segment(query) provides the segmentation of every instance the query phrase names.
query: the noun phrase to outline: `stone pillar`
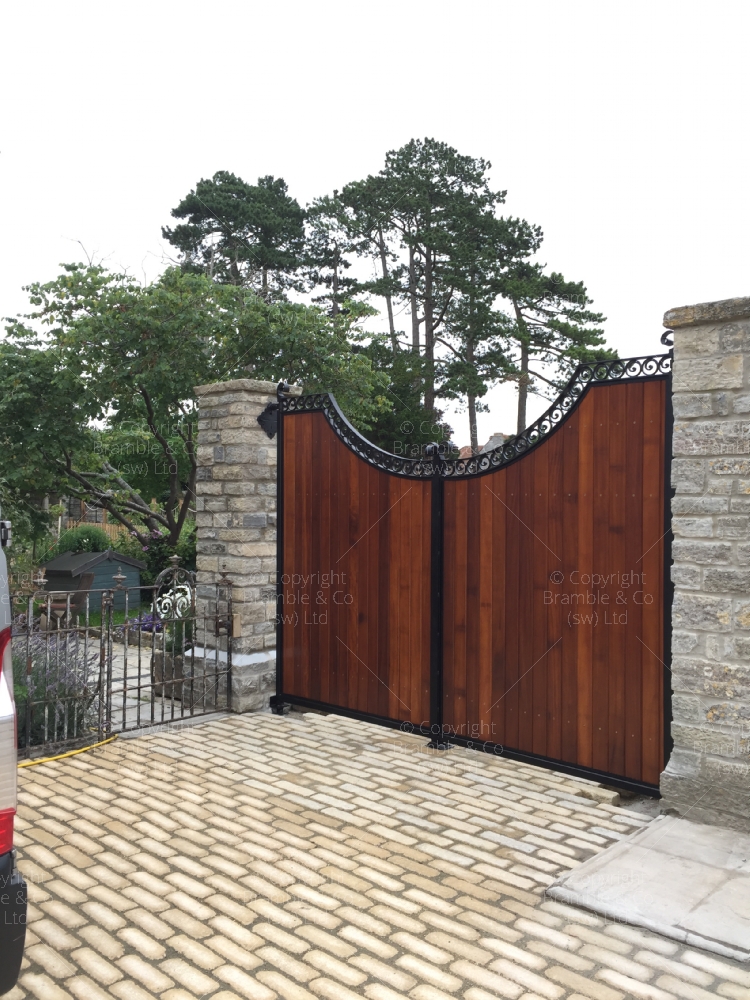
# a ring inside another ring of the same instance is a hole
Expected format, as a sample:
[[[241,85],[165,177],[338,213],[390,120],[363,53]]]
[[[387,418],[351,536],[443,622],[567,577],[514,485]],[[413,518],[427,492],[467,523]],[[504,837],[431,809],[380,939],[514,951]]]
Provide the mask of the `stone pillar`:
[[[672,503],[674,538],[672,576],[675,586],[672,617],[673,754],[660,780],[664,807],[697,822],[717,824],[747,830],[750,820],[750,297],[674,309],[666,313],[663,324],[674,331],[673,417],[674,421],[672,483],[675,493]]]
[[[197,599],[204,610],[215,596],[215,582],[224,574],[231,579],[235,629],[233,643],[232,710],[242,712],[266,708],[275,689],[276,543],[276,438],[269,438],[256,420],[269,402],[276,402],[276,383],[250,379],[242,379],[195,387],[199,410],[197,498]]]

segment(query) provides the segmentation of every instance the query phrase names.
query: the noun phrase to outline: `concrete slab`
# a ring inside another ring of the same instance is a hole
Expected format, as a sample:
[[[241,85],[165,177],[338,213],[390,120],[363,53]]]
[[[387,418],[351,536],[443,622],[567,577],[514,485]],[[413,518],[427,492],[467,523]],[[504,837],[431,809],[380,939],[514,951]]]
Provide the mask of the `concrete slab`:
[[[594,911],[614,920],[641,926],[687,944],[742,961],[750,961],[750,835],[696,823],[678,817],[663,816],[561,877],[548,888],[546,894],[555,899]]]

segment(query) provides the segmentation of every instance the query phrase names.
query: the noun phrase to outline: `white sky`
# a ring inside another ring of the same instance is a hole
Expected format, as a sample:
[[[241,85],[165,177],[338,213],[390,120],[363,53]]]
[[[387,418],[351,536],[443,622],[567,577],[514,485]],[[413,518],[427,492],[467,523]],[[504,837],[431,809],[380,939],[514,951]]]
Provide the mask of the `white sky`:
[[[536,2],[415,0],[329,3],[154,0],[112,4],[70,1],[5,4],[0,19],[0,212],[6,234],[0,245],[0,316],[25,309],[22,284],[54,278],[59,262],[82,259],[81,248],[151,279],[160,271],[165,248],[159,232],[171,209],[200,178],[226,168],[252,183],[262,174],[282,175],[301,204],[381,168],[385,151],[416,137],[432,136],[492,162],[492,185],[509,190],[505,210],[541,225],[546,235],[541,259],[573,280],[584,280],[597,308],[605,313],[608,342],[624,356],[660,352],[661,315],[672,306],[750,294],[749,73],[750,4],[737,2]],[[493,392],[491,414],[480,415],[480,443],[496,430],[513,431],[514,391]],[[458,443],[468,442],[467,417],[452,417]],[[547,404],[530,406],[531,419]]]

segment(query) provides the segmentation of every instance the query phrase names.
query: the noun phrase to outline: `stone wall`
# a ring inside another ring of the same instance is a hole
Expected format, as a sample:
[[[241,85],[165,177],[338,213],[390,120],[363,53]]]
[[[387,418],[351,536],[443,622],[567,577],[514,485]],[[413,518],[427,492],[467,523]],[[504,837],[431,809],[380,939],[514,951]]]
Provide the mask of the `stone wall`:
[[[672,483],[675,493],[672,503],[674,535],[672,577],[675,587],[672,615],[673,754],[660,780],[664,807],[695,821],[746,829],[750,820],[750,297],[675,309],[665,314],[664,325],[674,331],[673,407],[674,421]]]
[[[231,580],[235,623],[233,645],[233,666],[232,709],[239,712],[266,708],[275,689],[276,542],[276,438],[270,439],[257,422],[257,417],[276,396],[276,384],[247,378],[195,388],[199,409],[197,505],[197,596],[202,614],[215,598],[215,584],[223,574]]]

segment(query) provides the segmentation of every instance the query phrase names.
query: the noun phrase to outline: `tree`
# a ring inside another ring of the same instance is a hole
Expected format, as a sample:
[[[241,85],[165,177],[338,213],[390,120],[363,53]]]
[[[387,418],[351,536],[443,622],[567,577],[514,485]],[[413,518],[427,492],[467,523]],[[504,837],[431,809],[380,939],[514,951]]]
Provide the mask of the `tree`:
[[[306,215],[307,228],[305,253],[303,259],[307,279],[312,288],[324,287],[325,293],[313,299],[318,302],[330,302],[330,315],[334,317],[340,313],[343,302],[358,290],[358,282],[344,273],[352,266],[348,256],[356,250],[342,220],[342,206],[338,198],[338,192],[334,191],[333,197],[327,196],[316,199],[308,209]]]
[[[289,194],[285,180],[269,176],[261,177],[255,186],[226,171],[218,171],[210,180],[202,179],[171,213],[174,218],[188,220],[174,227],[161,229],[163,237],[180,251],[183,270],[205,274],[217,281],[255,289],[265,299],[283,296],[286,290],[296,285],[294,274],[301,265],[305,239],[303,210]]]
[[[394,351],[386,336],[378,335],[360,348],[355,348],[370,359],[375,370],[386,380],[383,386],[383,407],[376,413],[367,430],[367,438],[386,451],[408,458],[424,457],[426,444],[437,442],[448,457],[454,449],[451,441],[452,428],[442,421],[442,414],[428,411],[422,402],[421,393],[424,360],[421,356],[398,348]]]
[[[491,385],[517,377],[518,372],[510,351],[513,323],[498,305],[499,294],[509,269],[536,249],[540,240],[540,232],[523,220],[496,217],[492,207],[468,205],[455,222],[455,244],[454,293],[446,314],[443,333],[435,339],[447,350],[437,362],[437,370],[441,377],[438,394],[446,398],[466,399],[472,452],[478,452],[477,412],[485,408],[480,401]]]
[[[601,325],[606,317],[587,308],[592,302],[583,283],[568,281],[559,272],[545,273],[542,265],[520,260],[501,281],[501,292],[512,305],[515,324],[512,334],[519,356],[517,433],[525,430],[528,392],[537,379],[559,392],[576,366],[583,361],[617,357],[617,353],[603,347],[604,339]],[[546,374],[538,370],[540,366],[546,367]]]
[[[377,179],[369,178],[352,189],[344,188],[343,200],[355,204],[368,194],[371,216],[373,204],[379,215],[379,228],[406,256],[401,266],[390,273],[389,289],[408,305],[411,315],[411,343],[413,351],[424,355],[424,406],[431,411],[435,411],[435,348],[437,336],[463,277],[463,237],[466,218],[489,212],[504,199],[504,192],[491,192],[486,176],[490,164],[483,160],[462,155],[446,144],[432,139],[412,140],[400,149],[387,153],[384,167]]]
[[[360,257],[369,257],[380,274],[378,278],[358,282],[356,288],[358,292],[374,294],[384,299],[388,321],[388,331],[393,357],[401,349],[395,325],[394,300],[399,292],[403,269],[398,263],[398,257],[390,245],[389,215],[391,204],[388,191],[383,178],[369,176],[366,180],[347,184],[341,193],[334,192],[338,221],[348,236],[352,250]]]
[[[514,379],[519,383],[519,424],[525,425],[526,394],[536,380],[557,386],[573,365],[590,356],[604,356],[599,314],[590,311],[585,285],[546,274],[533,260],[542,243],[542,231],[524,220],[498,216],[506,192],[493,190],[488,181],[489,161],[460,154],[447,144],[426,137],[387,153],[384,168],[377,174],[346,185],[334,200],[336,224],[346,231],[354,254],[372,260],[378,276],[359,282],[354,290],[382,297],[387,311],[391,364],[405,344],[395,322],[397,306],[402,305],[411,316],[410,347],[424,362],[411,370],[420,381],[424,407],[437,417],[437,398],[466,399],[473,449],[478,448],[476,419],[481,399],[494,382]]]
[[[250,290],[219,284],[202,275],[171,269],[152,285],[141,287],[128,278],[94,266],[68,265],[58,280],[29,287],[35,312],[9,324],[9,339],[0,345],[0,476],[11,477],[16,489],[33,482],[36,489],[66,494],[100,505],[144,544],[162,535],[174,547],[194,506],[197,465],[196,444],[197,404],[192,387],[246,374],[244,365],[252,361],[260,378],[287,378],[311,390],[336,387],[351,417],[364,428],[385,403],[377,394],[385,379],[373,371],[369,359],[352,352],[352,341],[359,337],[356,311],[336,323],[317,309],[283,302],[269,304]],[[148,457],[147,470],[133,469],[131,457],[144,443]],[[159,501],[155,509],[149,501],[155,495]]]

